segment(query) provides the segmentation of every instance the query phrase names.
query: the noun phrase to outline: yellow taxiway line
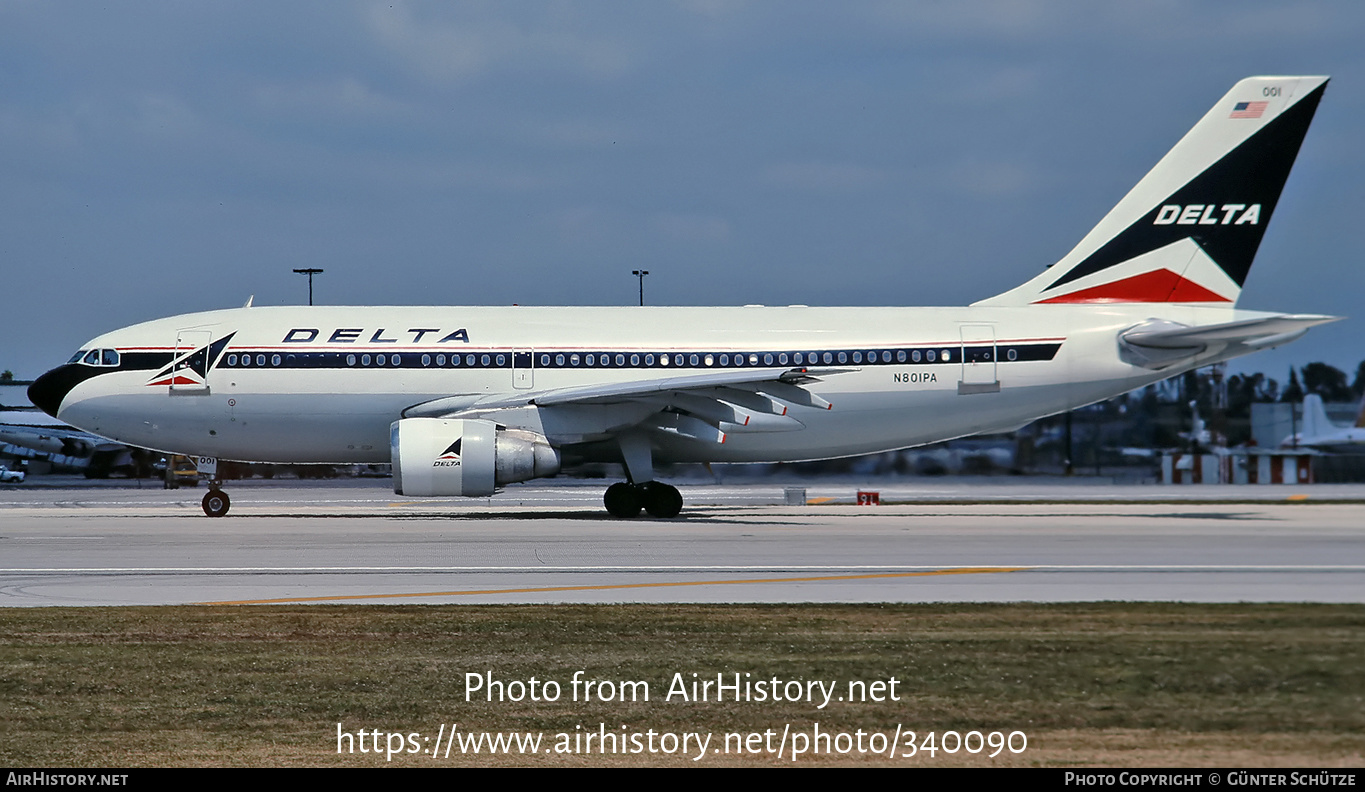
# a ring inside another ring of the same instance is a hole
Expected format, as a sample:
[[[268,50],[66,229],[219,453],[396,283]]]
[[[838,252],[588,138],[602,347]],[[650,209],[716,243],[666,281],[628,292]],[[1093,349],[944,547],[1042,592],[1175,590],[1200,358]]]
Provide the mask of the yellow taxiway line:
[[[1028,567],[981,567],[912,572],[774,578],[736,579],[728,580],[596,585],[469,590],[434,592],[304,597],[212,602],[200,603],[206,605],[240,605],[281,604],[354,600],[467,596],[525,593],[529,594],[580,591],[594,591],[695,586],[842,581],[951,575],[1001,573],[1019,571]]]

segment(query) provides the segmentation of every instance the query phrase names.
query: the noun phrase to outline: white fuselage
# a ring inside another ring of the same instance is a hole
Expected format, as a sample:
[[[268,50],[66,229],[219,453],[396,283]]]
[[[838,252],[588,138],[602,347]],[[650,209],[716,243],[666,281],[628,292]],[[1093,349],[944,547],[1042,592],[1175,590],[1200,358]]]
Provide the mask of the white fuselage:
[[[254,307],[184,315],[131,326],[94,339],[84,349],[117,349],[122,365],[79,381],[60,403],[61,420],[123,443],[171,452],[247,461],[329,463],[389,461],[389,427],[410,407],[439,399],[472,404],[481,398],[732,369],[812,366],[843,371],[803,386],[832,407],[794,407],[788,415],[800,424],[795,430],[737,432],[716,443],[664,433],[651,437],[656,461],[795,461],[882,452],[976,433],[1011,430],[1039,417],[1105,399],[1218,358],[1216,349],[1175,369],[1155,371],[1122,361],[1117,334],[1153,317],[1198,326],[1262,316],[1254,312],[1182,304],[1074,306],[885,308],[491,307]],[[171,361],[197,346],[220,343],[200,376],[165,376]],[[552,443],[570,445],[576,440],[547,433]]]

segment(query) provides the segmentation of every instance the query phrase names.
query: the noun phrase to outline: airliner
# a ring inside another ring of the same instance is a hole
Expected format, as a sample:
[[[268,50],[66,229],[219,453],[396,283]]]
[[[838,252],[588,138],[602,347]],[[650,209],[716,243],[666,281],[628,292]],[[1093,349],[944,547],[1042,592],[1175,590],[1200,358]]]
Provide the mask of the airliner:
[[[1353,426],[1345,427],[1335,424],[1328,418],[1321,396],[1315,393],[1304,396],[1302,424],[1300,431],[1287,437],[1280,447],[1308,448],[1329,452],[1359,452],[1365,444],[1365,399],[1361,404],[1360,410]]]
[[[138,324],[97,337],[29,387],[31,402],[67,423],[126,444],[199,457],[208,476],[221,460],[287,463],[392,463],[394,492],[406,496],[487,496],[507,484],[545,477],[587,462],[622,462],[626,480],[606,488],[603,505],[615,517],[675,517],[684,506],[679,490],[655,477],[661,463],[800,461],[869,454],[975,434],[1011,431],[1043,416],[1094,403],[1191,369],[1283,344],[1336,317],[1238,310],[1237,299],[1328,79],[1318,76],[1251,77],[1238,82],[1064,258],[1016,288],[963,307],[251,307],[196,313]],[[209,516],[226,515],[231,502],[214,476],[202,507]]]
[[[82,468],[86,478],[106,478],[112,473],[117,472],[135,475],[144,462],[144,455],[141,450],[72,428],[44,414],[23,410],[0,411],[0,449],[9,444],[15,454],[47,459],[61,466]]]

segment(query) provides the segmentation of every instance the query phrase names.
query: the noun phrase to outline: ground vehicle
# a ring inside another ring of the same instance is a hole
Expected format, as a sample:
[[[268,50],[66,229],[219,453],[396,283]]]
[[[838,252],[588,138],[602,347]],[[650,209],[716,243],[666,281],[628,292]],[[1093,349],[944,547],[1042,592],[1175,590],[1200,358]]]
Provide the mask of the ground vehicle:
[[[172,455],[167,458],[163,472],[164,488],[173,489],[183,486],[193,487],[198,485],[199,473],[194,463],[188,456],[180,455]]]

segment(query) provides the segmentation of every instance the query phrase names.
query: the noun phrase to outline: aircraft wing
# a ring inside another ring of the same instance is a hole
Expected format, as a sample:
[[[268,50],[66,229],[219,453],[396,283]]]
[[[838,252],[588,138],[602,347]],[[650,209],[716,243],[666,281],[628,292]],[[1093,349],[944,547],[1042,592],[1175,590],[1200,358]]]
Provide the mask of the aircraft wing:
[[[478,402],[479,407],[506,407],[533,404],[543,406],[579,403],[609,403],[674,391],[694,391],[731,386],[762,385],[768,383],[798,384],[818,381],[821,376],[842,373],[853,369],[811,369],[799,367],[795,368],[762,368],[606,384],[548,390],[535,393],[504,396]],[[829,409],[829,404],[820,400],[824,409]],[[803,390],[810,399],[818,398]]]
[[[1203,354],[1212,347],[1218,346],[1228,351],[1230,356],[1258,349],[1274,347],[1293,341],[1305,334],[1311,327],[1340,320],[1335,316],[1278,314],[1224,323],[1191,326],[1165,320],[1151,320],[1121,332],[1119,336],[1121,348],[1128,362],[1152,369],[1166,368],[1188,358]]]
[[[88,458],[98,452],[114,452],[127,450],[129,446],[75,428],[50,418],[44,414],[18,411],[7,411],[0,414],[0,442],[46,454],[57,454],[80,459]]]
[[[468,397],[452,397],[419,404],[404,411],[404,417],[481,418],[542,431],[556,444],[591,441],[634,430],[652,430],[710,442],[724,443],[726,433],[790,431],[805,427],[790,411],[794,406],[828,411],[833,405],[804,387],[826,377],[859,370],[855,368],[778,367],[720,371],[701,374],[492,395],[471,401]]]

